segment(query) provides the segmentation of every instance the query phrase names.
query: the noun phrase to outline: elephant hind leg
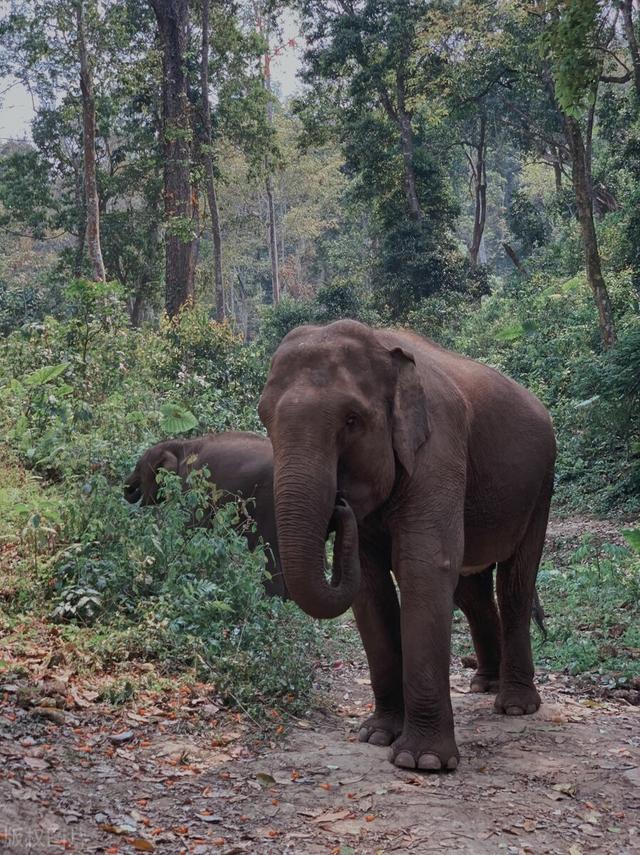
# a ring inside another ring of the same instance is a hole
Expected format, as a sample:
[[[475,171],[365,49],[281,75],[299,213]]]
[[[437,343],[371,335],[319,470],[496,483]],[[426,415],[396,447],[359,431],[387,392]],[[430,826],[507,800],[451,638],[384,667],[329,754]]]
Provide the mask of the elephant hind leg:
[[[477,660],[477,670],[471,680],[470,688],[472,692],[497,693],[499,686],[499,681],[501,650],[500,622],[493,591],[493,569],[495,565],[491,565],[481,572],[472,575],[460,577],[454,596],[454,602],[463,612],[468,620]]]
[[[551,497],[550,486],[543,490],[523,538],[513,556],[505,562],[498,563],[497,589],[502,635],[502,648],[499,692],[495,702],[495,711],[509,715],[520,715],[533,713],[539,708],[541,701],[533,681],[534,673],[530,631],[530,625],[537,573],[544,545]]]

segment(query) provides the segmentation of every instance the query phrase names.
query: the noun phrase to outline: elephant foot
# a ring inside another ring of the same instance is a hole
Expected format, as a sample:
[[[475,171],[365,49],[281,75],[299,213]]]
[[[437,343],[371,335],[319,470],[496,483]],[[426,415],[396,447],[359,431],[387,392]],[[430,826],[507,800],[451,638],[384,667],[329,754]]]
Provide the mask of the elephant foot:
[[[499,676],[495,674],[488,674],[477,671],[472,678],[470,684],[470,691],[474,693],[487,693],[496,694],[499,690]]]
[[[390,713],[376,713],[365,721],[361,725],[358,735],[359,742],[367,742],[374,745],[383,746],[388,746],[399,736],[402,731],[404,722],[404,715],[402,712]]]
[[[494,707],[495,712],[512,716],[526,715],[534,713],[538,710],[541,704],[540,696],[534,686],[510,685],[506,683],[501,688],[495,700]]]
[[[453,737],[438,739],[433,737],[429,738],[413,734],[402,734],[392,745],[389,751],[388,759],[395,765],[400,768],[424,771],[453,771],[458,767],[459,759],[459,753]]]

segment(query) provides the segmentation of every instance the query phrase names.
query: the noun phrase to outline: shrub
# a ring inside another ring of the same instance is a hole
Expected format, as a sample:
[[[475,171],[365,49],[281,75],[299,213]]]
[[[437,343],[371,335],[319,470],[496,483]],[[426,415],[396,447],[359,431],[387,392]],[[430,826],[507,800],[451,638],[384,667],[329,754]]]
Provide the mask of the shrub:
[[[195,524],[207,514],[213,497],[202,472],[193,474],[189,491],[183,493],[180,479],[170,474],[160,474],[165,501],[153,508],[127,505],[118,489],[111,488],[101,475],[93,478],[89,487],[69,504],[66,515],[66,535],[73,540],[59,555],[51,568],[52,619],[94,626],[99,635],[108,627],[113,628],[115,646],[124,631],[128,636],[137,627],[145,627],[137,643],[138,651],[144,638],[143,655],[156,657],[171,671],[194,667],[201,676],[214,681],[229,700],[250,707],[254,716],[273,706],[300,711],[308,700],[314,661],[318,654],[319,628],[291,604],[263,596],[264,553],[261,548],[250,554],[237,526],[242,523],[242,511],[231,503],[221,508],[206,529]],[[278,656],[273,655],[274,638],[277,642]]]

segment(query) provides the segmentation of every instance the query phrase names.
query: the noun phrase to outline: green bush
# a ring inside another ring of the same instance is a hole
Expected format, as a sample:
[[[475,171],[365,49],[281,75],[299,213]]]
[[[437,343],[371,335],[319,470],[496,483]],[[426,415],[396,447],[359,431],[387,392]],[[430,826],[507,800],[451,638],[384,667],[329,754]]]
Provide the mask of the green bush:
[[[111,646],[102,642],[102,655],[116,655],[123,636],[130,642],[137,628],[144,627],[133,647],[127,643],[126,655],[138,653],[159,660],[169,672],[194,667],[200,676],[214,682],[228,699],[251,709],[254,716],[276,706],[289,711],[300,711],[308,700],[314,663],[319,651],[319,628],[292,604],[265,598],[262,580],[265,571],[263,549],[250,553],[237,526],[242,524],[242,512],[231,503],[220,509],[207,529],[197,525],[209,511],[213,495],[203,473],[193,473],[190,489],[183,494],[180,479],[169,474],[160,475],[165,501],[148,509],[126,503],[119,489],[110,487],[102,476],[95,476],[65,508],[65,537],[71,541],[48,568],[52,620],[90,625],[103,638],[108,627],[113,633]],[[274,638],[278,642],[278,656],[273,656]]]
[[[637,301],[630,272],[622,271],[607,278],[618,322],[619,343],[609,354],[602,351],[598,331],[597,312],[583,274],[563,280],[541,272],[527,279],[515,277],[500,287],[496,282],[492,293],[482,298],[480,306],[464,294],[437,295],[422,301],[408,316],[409,324],[419,332],[431,336],[444,345],[497,368],[532,390],[551,411],[558,441],[557,498],[576,507],[602,512],[615,508],[634,513],[640,506],[640,395],[637,382],[639,361]]]
[[[555,566],[549,562],[542,564],[538,578],[538,587],[542,601],[545,605],[548,640],[537,644],[537,660],[548,667],[574,674],[596,672],[613,678],[636,676],[637,670],[637,652],[640,647],[640,556],[631,550],[611,544],[596,545],[588,536],[570,558],[567,566]]]

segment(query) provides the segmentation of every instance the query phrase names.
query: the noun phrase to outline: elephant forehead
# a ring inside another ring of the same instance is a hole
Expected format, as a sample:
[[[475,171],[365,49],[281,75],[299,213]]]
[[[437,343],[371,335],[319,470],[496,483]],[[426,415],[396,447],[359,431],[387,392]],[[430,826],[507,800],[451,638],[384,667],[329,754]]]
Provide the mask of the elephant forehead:
[[[367,343],[350,339],[342,340],[326,337],[312,337],[293,341],[279,352],[273,366],[273,374],[288,382],[295,377],[305,376],[311,384],[321,386],[343,382],[346,386],[355,385],[368,393],[372,393],[383,378],[383,367],[379,348],[371,346]]]

